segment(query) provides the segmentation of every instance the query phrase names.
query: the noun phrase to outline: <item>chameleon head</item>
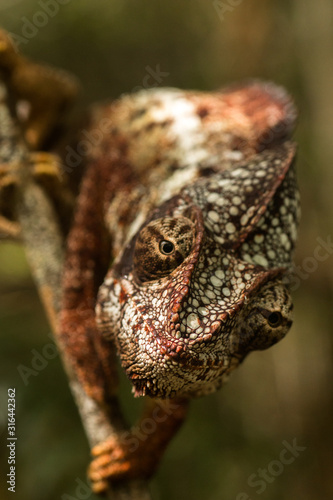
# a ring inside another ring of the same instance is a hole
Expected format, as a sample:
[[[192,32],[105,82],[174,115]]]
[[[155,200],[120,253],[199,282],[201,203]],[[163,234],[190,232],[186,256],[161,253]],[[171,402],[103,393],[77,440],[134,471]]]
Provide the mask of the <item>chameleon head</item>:
[[[259,154],[252,164],[215,175],[213,179],[199,179],[157,209],[140,229],[113,265],[100,289],[97,307],[97,317],[102,332],[115,342],[122,364],[133,384],[136,395],[150,395],[156,397],[174,397],[178,395],[198,396],[216,390],[250,351],[267,348],[284,337],[292,324],[292,303],[287,287],[282,280],[290,267],[295,235],[293,225],[297,224],[298,200],[291,166],[293,155],[285,148],[275,153],[279,160],[276,164],[266,153]],[[250,189],[262,175],[264,165],[266,169],[266,184],[263,192]],[[270,164],[276,174],[271,173]],[[289,210],[280,208],[287,205]]]

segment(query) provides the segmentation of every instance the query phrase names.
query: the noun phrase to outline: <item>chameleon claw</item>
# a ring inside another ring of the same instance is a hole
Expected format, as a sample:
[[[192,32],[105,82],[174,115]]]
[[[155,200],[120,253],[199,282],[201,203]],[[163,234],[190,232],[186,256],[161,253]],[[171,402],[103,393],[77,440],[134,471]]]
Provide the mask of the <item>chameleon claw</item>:
[[[112,437],[97,445],[92,449],[91,453],[94,458],[91,463],[88,469],[88,476],[91,482],[92,490],[96,493],[100,493],[107,489],[109,481],[118,481],[123,480],[129,476],[136,476],[135,465],[136,459],[126,446],[117,439]]]
[[[101,480],[96,482],[91,486],[93,493],[100,494],[102,494],[107,490],[108,486],[108,482],[103,480]]]
[[[153,475],[159,462],[160,454],[154,447],[150,447],[147,441],[138,441],[138,445],[132,450],[134,435],[130,438],[126,433],[126,440],[112,436],[103,442],[95,446],[91,451],[92,456],[94,457],[88,469],[88,476],[91,482],[92,490],[98,494],[107,488],[109,481],[114,482],[125,481],[131,479],[146,479]]]
[[[63,171],[61,167],[61,163],[60,159],[57,155],[49,153],[43,152],[32,152],[29,156],[29,164],[32,169],[32,174],[36,177],[45,176],[54,178],[61,179],[63,175]]]
[[[0,190],[7,187],[8,186],[15,185],[16,182],[17,184],[17,176],[15,172],[15,168],[11,168],[8,164],[1,164],[0,167]]]
[[[106,440],[98,444],[92,448],[91,453],[94,457],[100,456],[101,455],[105,453],[109,453],[116,448],[118,442],[116,438],[115,437],[111,437]]]

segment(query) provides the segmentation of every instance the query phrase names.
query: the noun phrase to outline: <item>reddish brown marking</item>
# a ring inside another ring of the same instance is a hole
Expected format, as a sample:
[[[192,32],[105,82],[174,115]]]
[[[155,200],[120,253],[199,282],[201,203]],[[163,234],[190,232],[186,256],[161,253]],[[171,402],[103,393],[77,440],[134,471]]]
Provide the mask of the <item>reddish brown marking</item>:
[[[198,116],[201,118],[201,119],[206,117],[209,113],[209,109],[205,106],[199,106],[198,110],[197,111]]]

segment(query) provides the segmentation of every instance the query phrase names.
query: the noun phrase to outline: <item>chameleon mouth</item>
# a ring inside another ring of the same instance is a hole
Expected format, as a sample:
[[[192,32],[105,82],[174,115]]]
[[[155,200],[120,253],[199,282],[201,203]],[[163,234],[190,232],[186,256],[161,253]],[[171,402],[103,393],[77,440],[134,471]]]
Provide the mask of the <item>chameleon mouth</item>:
[[[198,352],[193,351],[191,352],[180,351],[176,353],[172,351],[164,354],[165,363],[156,371],[150,377],[134,370],[127,373],[133,384],[133,391],[135,396],[167,397],[170,398],[182,395],[200,395],[215,390],[221,385],[223,377],[228,375],[229,372],[239,364],[240,360],[231,354],[228,349],[224,348],[217,351],[212,350],[209,354],[203,355],[200,348]],[[218,333],[219,328],[218,325],[214,333]],[[208,391],[207,386],[213,387]]]

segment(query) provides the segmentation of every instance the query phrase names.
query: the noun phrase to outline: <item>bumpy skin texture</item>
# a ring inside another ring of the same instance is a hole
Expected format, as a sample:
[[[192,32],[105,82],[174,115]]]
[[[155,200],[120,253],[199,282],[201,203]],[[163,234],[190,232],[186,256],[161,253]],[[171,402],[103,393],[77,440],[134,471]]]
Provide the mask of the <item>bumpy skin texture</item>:
[[[187,398],[215,391],[251,350],[267,348],[284,337],[292,323],[292,304],[286,282],[291,269],[299,215],[299,200],[294,171],[295,144],[290,141],[296,114],[291,100],[282,89],[269,83],[254,82],[214,93],[185,92],[174,89],[148,90],[124,97],[111,104],[93,108],[89,128],[84,135],[91,138],[86,172],[83,178],[68,244],[64,273],[64,293],[60,336],[77,376],[88,394],[103,405],[116,391],[116,376],[112,356],[115,349],[137,395],[176,399],[175,412],[169,414],[149,440],[132,452],[125,443],[110,439],[93,450],[94,459],[89,470],[95,492],[106,490],[108,479],[121,480],[127,477],[147,477],[152,474],[169,441],[185,417]]]
[[[139,395],[146,394],[159,397],[194,396],[208,393],[219,387],[225,377],[243,358],[250,350],[268,347],[284,336],[290,327],[292,306],[288,292],[280,279],[290,264],[290,252],[294,244],[297,203],[293,196],[295,187],[292,172],[288,172],[295,150],[289,143],[257,155],[236,168],[195,181],[153,213],[151,219],[134,237],[109,274],[99,292],[99,319],[104,331],[112,331],[123,364]],[[250,302],[245,320],[259,310],[256,320],[244,326],[243,309],[246,302]],[[278,226],[268,226],[272,220],[278,221]],[[162,248],[168,244],[169,256]],[[148,235],[154,246],[146,242]],[[178,235],[182,226],[183,236]]]
[[[109,376],[108,348],[95,329],[94,305],[97,291],[111,255],[114,260],[99,290],[96,308],[96,318],[103,336],[115,344],[123,366],[135,389],[135,394],[160,397],[197,396],[214,391],[251,350],[266,348],[283,337],[291,325],[292,303],[283,279],[290,271],[299,215],[299,200],[294,171],[295,145],[289,140],[294,124],[296,114],[290,99],[281,88],[268,83],[254,82],[209,94],[166,89],[143,91],[93,110],[90,128],[91,136],[103,130],[103,140],[90,149],[89,163],[82,185],[72,231],[69,236],[64,282],[63,338],[75,353],[75,359],[84,358],[85,346],[94,343],[103,363],[91,361],[91,370],[81,370],[81,362],[76,361],[78,372],[97,399],[104,399],[100,392]],[[88,334],[84,334],[83,320],[90,325]]]
[[[104,139],[104,156],[111,179],[118,174],[117,155],[121,154],[123,183],[117,191],[107,194],[104,208],[115,260],[99,291],[96,310],[98,324],[104,336],[115,343],[123,366],[134,386],[136,395],[150,395],[156,397],[197,396],[214,391],[251,350],[267,348],[286,335],[292,321],[292,303],[282,279],[290,270],[298,220],[299,201],[294,172],[295,145],[288,140],[294,123],[295,112],[290,100],[282,90],[272,85],[255,83],[213,94],[186,92],[170,89],[145,91],[124,98],[99,112],[111,119],[111,136]]]

